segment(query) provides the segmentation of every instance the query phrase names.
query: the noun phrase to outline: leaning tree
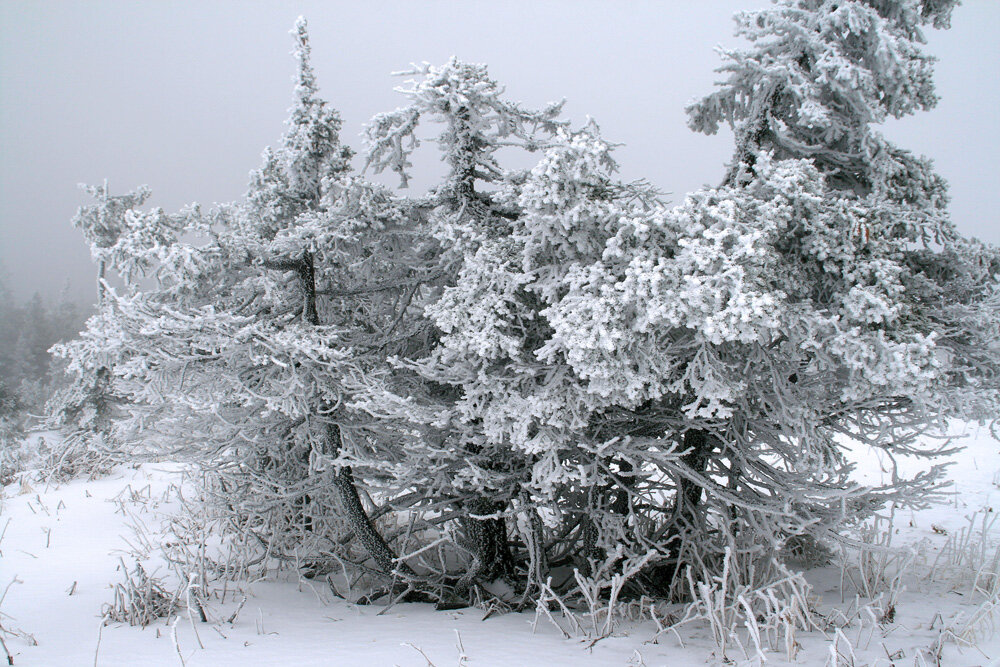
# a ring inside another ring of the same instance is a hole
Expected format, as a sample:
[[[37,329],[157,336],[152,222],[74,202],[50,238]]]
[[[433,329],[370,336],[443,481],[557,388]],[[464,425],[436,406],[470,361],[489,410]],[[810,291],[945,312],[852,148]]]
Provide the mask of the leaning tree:
[[[387,576],[400,567],[387,540],[377,530],[351,466],[352,452],[374,446],[345,404],[345,383],[382,367],[387,357],[418,345],[427,328],[408,308],[412,291],[440,275],[434,238],[420,231],[422,218],[383,189],[350,175],[351,150],[339,142],[340,116],[318,97],[304,20],[294,30],[298,67],[294,102],[280,146],[265,151],[261,168],[252,173],[248,192],[241,200],[206,211],[194,205],[176,214],[127,208],[113,218],[114,237],[96,236],[91,247],[100,264],[116,271],[123,286],[115,289],[102,281],[105,306],[79,340],[66,348],[75,368],[109,368],[117,389],[127,396],[129,415],[117,424],[123,435],[199,465],[214,509],[231,536],[256,549],[258,564],[274,557],[305,564],[339,559]]]

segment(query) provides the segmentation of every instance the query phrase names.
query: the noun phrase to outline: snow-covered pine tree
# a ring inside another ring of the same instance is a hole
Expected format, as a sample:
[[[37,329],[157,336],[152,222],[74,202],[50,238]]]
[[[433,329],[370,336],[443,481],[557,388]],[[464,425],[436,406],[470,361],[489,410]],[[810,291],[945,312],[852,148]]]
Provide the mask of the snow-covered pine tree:
[[[747,50],[726,52],[728,79],[712,94],[688,108],[692,129],[711,133],[727,121],[736,135],[736,153],[722,188],[706,193],[712,206],[735,206],[725,220],[705,225],[705,235],[751,233],[741,245],[755,254],[774,305],[758,309],[779,325],[755,334],[768,352],[760,357],[772,372],[753,381],[753,366],[742,351],[720,357],[717,368],[747,368],[732,388],[742,393],[738,411],[750,444],[765,445],[752,460],[734,454],[725,475],[747,478],[735,486],[783,510],[780,521],[790,525],[763,535],[777,544],[791,532],[833,538],[840,526],[863,518],[887,501],[922,503],[935,478],[896,480],[882,489],[866,489],[840,497],[820,489],[850,490],[849,467],[842,455],[845,445],[875,447],[891,454],[933,455],[936,448],[918,444],[917,436],[946,416],[993,420],[998,409],[997,305],[998,249],[961,238],[947,215],[947,187],[928,161],[893,145],[872,126],[935,106],[933,59],[922,50],[924,27],[947,28],[955,0],[778,0],[773,8],[737,15],[738,32],[752,43]],[[725,440],[709,451],[701,474],[722,473],[709,459],[727,457]],[[761,460],[786,459],[781,465],[761,466]],[[814,491],[799,485],[802,479],[816,485]],[[799,479],[780,481],[790,471]]]
[[[340,116],[318,97],[304,20],[294,29],[298,65],[294,104],[280,146],[267,150],[243,200],[206,212],[194,206],[176,214],[130,211],[112,244],[93,243],[95,255],[120,274],[125,286],[120,293],[108,289],[105,321],[95,320],[73,348],[76,363],[94,365],[110,354],[116,383],[129,397],[131,416],[118,425],[137,439],[200,464],[223,521],[266,556],[304,563],[343,558],[387,575],[398,569],[394,553],[369,516],[351,469],[352,450],[372,445],[345,403],[344,381],[384,365],[384,357],[406,348],[421,331],[407,315],[408,293],[435,277],[433,241],[412,230],[420,217],[409,215],[386,191],[349,175],[351,150],[339,142]]]
[[[633,479],[678,456],[673,447],[643,446],[640,455],[626,454],[633,434],[611,414],[628,399],[596,389],[569,365],[563,353],[548,353],[553,340],[553,309],[568,295],[567,277],[600,261],[611,238],[624,227],[643,226],[664,212],[655,191],[642,183],[626,184],[614,180],[611,146],[602,140],[595,123],[575,132],[561,127],[547,143],[545,156],[530,172],[508,180],[495,196],[511,213],[503,234],[494,234],[464,248],[459,280],[425,309],[442,333],[441,345],[416,366],[423,375],[461,390],[454,400],[455,421],[467,426],[482,449],[501,453],[506,475],[497,477],[488,488],[517,517],[524,596],[536,593],[555,568],[573,567],[605,590],[615,574],[638,572],[657,553],[637,546],[629,532],[644,518],[630,510],[630,499],[642,493]],[[473,463],[461,476],[471,485],[482,484],[484,465]],[[578,580],[562,578],[559,590],[575,588]],[[661,436],[665,426],[659,422],[655,432]]]
[[[52,455],[52,474],[72,476],[86,470],[89,475],[106,468],[108,463],[124,456],[123,443],[114,432],[114,421],[123,414],[123,397],[117,389],[112,368],[121,349],[113,346],[104,352],[91,349],[79,338],[54,345],[49,351],[54,356],[65,360],[64,372],[70,378],[51,395],[45,406],[46,418],[50,425],[63,433],[63,440]],[[73,226],[79,229],[90,246],[92,258],[97,265],[97,311],[86,323],[87,330],[116,330],[113,308],[106,297],[108,287],[106,281],[108,265],[129,265],[132,272],[141,271],[141,267],[131,265],[127,249],[119,246],[138,210],[149,198],[150,192],[145,186],[119,196],[112,195],[106,180],[102,186],[81,186],[94,200],[94,204],[80,207],[73,218]]]
[[[429,351],[395,360],[395,373],[367,385],[367,394],[355,402],[407,441],[402,462],[394,468],[385,492],[390,495],[416,490],[412,508],[428,508],[415,527],[421,531],[446,532],[452,548],[465,555],[457,567],[421,560],[421,569],[434,573],[460,597],[467,595],[472,585],[503,577],[513,582],[519,557],[510,550],[513,524],[508,521],[523,494],[521,486],[530,475],[530,467],[508,438],[494,434],[495,425],[486,423],[469,403],[475,400],[467,391],[475,384],[476,368],[488,364],[485,358],[470,363],[467,354],[451,351],[449,341],[465,334],[475,337],[480,351],[502,347],[494,324],[504,316],[505,297],[495,290],[515,289],[502,274],[482,275],[478,255],[514,251],[507,259],[518,261],[515,247],[508,243],[522,210],[511,195],[526,175],[501,161],[498,151],[515,148],[531,152],[548,144],[567,123],[558,119],[561,102],[535,112],[503,99],[503,90],[482,66],[452,59],[442,67],[422,65],[407,73],[420,77],[402,92],[410,99],[408,106],[375,117],[368,127],[368,163],[377,173],[390,168],[407,184],[410,154],[418,145],[415,132],[420,122],[438,122],[444,127],[435,139],[447,168],[443,181],[413,205],[424,214],[441,246],[442,288],[418,293],[413,303],[433,321],[436,332]],[[482,283],[493,284],[470,295]]]
[[[946,416],[992,417],[997,411],[997,251],[960,238],[947,216],[945,186],[927,162],[889,144],[871,125],[934,104],[930,58],[920,50],[923,25],[945,26],[953,3],[782,0],[773,8],[739,18],[752,47],[729,55],[731,79],[690,111],[694,128],[713,131],[722,120],[733,123],[738,142],[735,160],[722,186],[693,193],[672,211],[659,206],[648,189],[613,182],[608,149],[592,128],[549,141],[547,157],[527,176],[506,176],[486,201],[463,203],[440,229],[461,262],[453,282],[424,306],[442,336],[430,356],[404,366],[431,383],[405,400],[371,399],[366,409],[426,426],[416,444],[451,480],[438,487],[458,497],[486,496],[527,530],[521,562],[534,577],[539,566],[573,564],[606,588],[615,574],[631,575],[636,592],[666,593],[686,565],[710,574],[728,548],[751,572],[799,536],[844,541],[846,529],[889,502],[920,504],[934,491],[939,469],[870,489],[853,482],[847,447],[874,447],[893,455],[933,456],[938,450],[918,438]],[[390,155],[395,169],[405,170],[405,144],[422,109],[411,107],[374,124],[376,156]],[[474,161],[446,154],[450,162],[475,174]],[[481,137],[452,121],[456,137]],[[438,193],[461,192],[460,179]],[[475,215],[498,207],[502,216]]]
[[[934,105],[930,58],[920,49],[923,25],[946,26],[953,2],[781,1],[774,8],[739,16],[740,31],[752,44],[746,51],[728,53],[730,77],[716,93],[690,107],[693,128],[709,131],[729,121],[737,137],[736,157],[722,186],[690,194],[682,205],[634,231],[627,225],[607,244],[600,262],[569,272],[566,295],[546,313],[554,334],[542,351],[549,359],[561,355],[594,392],[612,399],[632,424],[663,425],[651,444],[670,438],[685,455],[662,468],[674,479],[669,501],[639,544],[653,544],[665,563],[647,574],[662,580],[685,563],[708,563],[728,546],[749,556],[774,554],[792,537],[807,534],[823,540],[844,539],[843,530],[891,501],[920,504],[934,487],[938,470],[876,488],[861,488],[852,481],[845,447],[876,447],[892,455],[932,456],[937,450],[917,439],[946,415],[992,419],[997,407],[997,250],[960,238],[947,216],[945,185],[925,161],[893,146],[870,127],[875,123]],[[645,484],[658,478],[647,474],[631,478]]]
[[[45,410],[50,424],[64,432],[64,453],[101,458],[115,447],[112,433],[113,421],[121,413],[120,406],[122,399],[114,387],[112,368],[115,353],[110,351],[106,354],[84,354],[80,339],[55,345],[50,351],[55,357],[67,359],[66,373],[70,376],[69,382],[57,390],[48,401]],[[97,311],[86,324],[89,330],[113,329],[113,312],[105,297],[107,288],[105,281],[108,263],[123,263],[127,259],[120,253],[110,258],[108,253],[118,245],[128,225],[128,219],[148,198],[151,192],[145,187],[120,195],[111,195],[106,181],[102,186],[81,186],[95,201],[92,205],[80,207],[71,223],[80,230],[91,247],[92,257],[97,265],[96,289]]]

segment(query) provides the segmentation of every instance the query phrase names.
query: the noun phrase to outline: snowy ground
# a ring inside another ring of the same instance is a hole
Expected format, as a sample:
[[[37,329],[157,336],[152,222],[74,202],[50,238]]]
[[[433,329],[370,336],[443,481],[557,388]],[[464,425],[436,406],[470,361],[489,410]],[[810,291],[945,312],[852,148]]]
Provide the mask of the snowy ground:
[[[0,624],[15,665],[408,665],[420,666],[533,665],[695,665],[724,663],[706,623],[692,623],[651,643],[657,627],[650,621],[622,624],[610,638],[567,638],[544,618],[536,622],[535,613],[511,613],[484,619],[482,609],[437,612],[427,605],[401,604],[386,610],[381,606],[359,607],[340,600],[315,582],[258,583],[232,623],[225,621],[238,607],[232,599],[207,607],[210,623],[192,622],[186,614],[142,628],[101,623],[102,606],[112,600],[111,585],[121,580],[120,560],[141,538],[130,528],[127,514],[153,520],[157,503],[178,475],[170,466],[143,465],[91,482],[79,481],[48,489],[43,485],[15,484],[5,487],[0,512],[0,590]],[[848,583],[842,593],[840,567],[828,567],[808,573],[822,612],[832,616],[834,607],[855,620],[840,631],[800,633],[796,638],[801,647],[795,665],[935,665],[931,646],[949,632],[978,642],[978,647],[943,641],[940,665],[1000,665],[1000,640],[992,630],[1000,624],[1000,612],[970,591],[976,572],[995,557],[1000,526],[990,532],[982,549],[973,553],[980,536],[963,541],[969,516],[977,515],[976,531],[1000,513],[1000,443],[973,426],[949,473],[956,484],[949,502],[926,510],[896,513],[891,544],[915,549],[898,580],[893,617],[865,621],[865,603]],[[860,478],[874,480],[885,474],[874,455],[858,452]],[[732,664],[760,664],[760,657],[732,645],[724,657]],[[765,652],[768,665],[788,664],[783,650]]]

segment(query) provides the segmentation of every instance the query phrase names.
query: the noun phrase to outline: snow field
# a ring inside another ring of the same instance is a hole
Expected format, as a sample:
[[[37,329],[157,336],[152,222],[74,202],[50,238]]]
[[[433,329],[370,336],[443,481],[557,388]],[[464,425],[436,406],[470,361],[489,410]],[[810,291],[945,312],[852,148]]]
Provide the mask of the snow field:
[[[423,604],[356,606],[334,596],[323,579],[294,581],[286,572],[273,581],[260,581],[215,592],[205,605],[206,624],[180,595],[177,614],[142,628],[116,623],[103,626],[102,609],[114,599],[113,585],[122,580],[133,553],[142,554],[151,577],[170,578],[156,552],[163,535],[160,524],[179,508],[175,497],[180,467],[160,463],[120,468],[111,476],[94,481],[77,481],[53,488],[27,481],[4,488],[0,572],[5,593],[0,610],[5,642],[16,665],[497,665],[631,665],[761,664],[763,656],[769,665],[993,665],[1000,656],[1000,640],[994,632],[1000,620],[999,572],[1000,446],[984,428],[963,427],[965,450],[953,456],[949,476],[954,484],[946,502],[918,511],[899,510],[875,523],[867,537],[894,550],[870,550],[860,565],[819,567],[806,573],[822,629],[769,638],[766,624],[737,619],[721,650],[710,618],[697,618],[658,633],[656,629],[684,617],[682,606],[657,606],[654,620],[626,620],[637,605],[620,604],[613,634],[602,638],[581,615],[579,630],[557,610],[551,619],[571,631],[568,639],[543,615],[532,611],[490,615],[478,608],[441,612]],[[857,452],[859,481],[876,482],[891,473],[876,454]],[[900,473],[913,473],[923,463],[903,460]]]

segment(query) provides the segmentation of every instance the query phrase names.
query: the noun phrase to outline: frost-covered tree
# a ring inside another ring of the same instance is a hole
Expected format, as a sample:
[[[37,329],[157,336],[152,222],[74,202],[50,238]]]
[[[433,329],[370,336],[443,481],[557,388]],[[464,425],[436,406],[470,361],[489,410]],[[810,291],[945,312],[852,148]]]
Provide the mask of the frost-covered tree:
[[[401,463],[390,470],[385,491],[391,495],[417,489],[409,508],[426,507],[432,512],[418,528],[441,530],[455,537],[449,543],[465,556],[457,570],[456,595],[465,596],[473,585],[502,577],[515,581],[516,556],[510,549],[512,505],[522,494],[520,486],[530,468],[506,439],[491,437],[488,424],[468,409],[467,381],[472,368],[463,364],[463,358],[447,353],[451,310],[470,304],[453,302],[457,294],[474,287],[477,269],[473,257],[503,244],[517,224],[521,207],[508,195],[525,174],[503,164],[498,153],[502,147],[532,152],[556,135],[565,122],[557,119],[561,103],[536,112],[504,99],[502,87],[489,77],[485,67],[452,59],[441,68],[424,65],[408,73],[419,77],[403,92],[409,99],[408,106],[375,117],[367,129],[368,163],[376,172],[391,168],[407,184],[410,154],[419,144],[414,132],[421,122],[438,122],[444,127],[435,139],[448,169],[441,183],[413,203],[440,244],[441,288],[415,294],[415,307],[436,326],[428,350],[412,350],[408,357],[395,359],[396,372],[390,377],[369,378],[355,402],[406,440]],[[489,300],[473,304],[476,312],[487,318],[503,305],[492,293],[480,293]],[[455,570],[439,560],[437,569],[424,560],[423,567],[447,578]],[[488,339],[492,332],[484,330],[479,332]]]
[[[268,556],[307,561],[327,555],[367,562],[373,570],[391,574],[397,567],[394,554],[369,517],[348,461],[351,450],[368,445],[345,406],[344,381],[370,371],[381,359],[407,346],[416,334],[406,315],[408,292],[436,275],[427,267],[428,243],[409,231],[415,220],[384,191],[349,175],[351,151],[339,141],[340,116],[318,97],[304,20],[294,30],[298,66],[294,103],[279,147],[267,150],[243,200],[206,212],[195,206],[176,214],[133,211],[124,214],[112,244],[93,243],[94,254],[122,277],[124,289],[106,292],[108,318],[94,321],[71,352],[76,363],[89,367],[110,355],[115,382],[129,398],[131,417],[118,425],[136,439],[194,459],[209,473],[210,491],[230,522]]]
[[[946,417],[990,418],[1000,406],[998,251],[960,237],[947,217],[945,184],[924,160],[894,146],[872,128],[882,121],[934,105],[930,58],[921,51],[923,26],[945,26],[954,1],[777,0],[773,7],[738,19],[749,48],[727,54],[729,79],[689,110],[694,129],[711,132],[728,122],[736,133],[736,155],[721,186],[693,192],[669,209],[648,184],[618,181],[612,148],[593,122],[577,129],[559,118],[560,104],[536,112],[507,101],[484,67],[457,61],[415,68],[406,106],[374,118],[367,131],[367,168],[397,172],[406,185],[421,123],[434,122],[446,174],[425,196],[401,198],[350,173],[351,151],[339,142],[340,117],[318,97],[303,22],[296,25],[297,86],[285,136],[263,159],[243,200],[209,211],[126,211],[115,219],[109,243],[94,239],[95,256],[122,277],[124,288],[107,292],[106,319],[94,321],[70,355],[83,368],[107,367],[129,400],[131,417],[118,425],[194,457],[212,481],[209,488],[236,533],[259,544],[260,553],[323,567],[339,560],[444,601],[471,600],[493,580],[505,579],[529,601],[550,585],[558,593],[675,594],[681,573],[710,576],[728,550],[744,570],[766,577],[779,552],[800,540],[849,541],[848,528],[889,502],[920,504],[937,486],[939,469],[869,489],[853,482],[846,448],[873,446],[893,455],[933,456],[938,450],[919,437]],[[514,152],[540,155],[530,170],[509,166]]]
[[[947,217],[945,185],[925,161],[891,145],[871,125],[934,105],[930,58],[920,50],[923,25],[945,26],[953,3],[787,1],[737,19],[750,48],[727,54],[730,77],[717,92],[689,108],[693,128],[713,132],[720,122],[731,122],[737,139],[736,155],[722,186],[688,195],[681,207],[619,228],[598,262],[570,271],[564,280],[565,296],[545,312],[554,334],[541,351],[549,359],[563,358],[592,391],[614,403],[600,418],[614,417],[658,448],[672,441],[681,458],[663,463],[661,478],[646,465],[620,480],[647,507],[668,496],[639,544],[654,547],[663,565],[648,572],[657,579],[677,573],[679,564],[708,559],[728,546],[765,555],[776,552],[793,536],[809,534],[822,540],[843,539],[843,528],[866,517],[889,501],[921,503],[934,485],[938,470],[871,489],[853,483],[844,445],[877,447],[891,454],[933,455],[936,448],[921,444],[917,437],[945,415],[992,419],[997,410],[997,265],[997,250],[961,239]],[[636,491],[654,482],[671,492],[645,497]],[[605,430],[606,436],[622,438],[631,431]]]
[[[83,357],[77,354],[77,346],[71,343],[55,345],[51,351],[55,356],[68,359],[67,372],[71,379],[53,395],[45,408],[52,425],[65,431],[70,438],[85,442],[93,439],[97,445],[107,444],[121,398],[113,388],[111,365],[114,359],[112,354]],[[128,263],[127,249],[118,247],[127,228],[129,220],[151,195],[146,187],[121,195],[111,195],[107,182],[100,186],[83,187],[95,201],[92,205],[80,207],[71,223],[79,229],[91,247],[93,259],[97,265],[96,302],[97,311],[86,327],[97,331],[111,326],[112,311],[107,299],[107,266]],[[118,253],[113,256],[109,255],[116,247]]]
[[[948,27],[953,0],[782,1],[770,9],[737,15],[738,31],[752,43],[748,49],[726,53],[728,78],[716,92],[688,108],[692,128],[710,133],[727,121],[736,133],[736,153],[723,187],[708,193],[714,205],[732,205],[736,224],[706,224],[706,233],[757,234],[740,244],[774,267],[763,276],[776,303],[761,310],[779,324],[759,341],[768,343],[766,359],[793,363],[777,374],[772,399],[760,394],[761,423],[750,422],[751,434],[764,432],[766,420],[795,426],[782,438],[801,448],[790,455],[810,463],[811,476],[820,481],[835,468],[843,478],[833,486],[847,490],[846,467],[839,455],[844,440],[874,445],[892,453],[931,454],[915,445],[914,437],[941,416],[994,418],[997,406],[997,346],[997,249],[962,239],[948,218],[946,185],[927,161],[891,144],[872,125],[934,107],[933,58],[922,51],[924,26]],[[855,519],[879,504],[879,490],[866,490],[838,511]],[[822,534],[827,521],[803,517],[800,529]],[[908,482],[901,480],[884,490],[894,495],[907,490]],[[794,420],[780,417],[795,405],[804,412]],[[738,354],[723,363],[737,367],[746,361]],[[777,486],[773,495],[798,499]],[[755,385],[743,400],[754,399]]]
[[[869,489],[853,483],[845,446],[874,446],[893,455],[931,456],[938,450],[918,438],[944,416],[993,417],[997,408],[997,252],[959,237],[947,216],[945,186],[926,161],[893,146],[871,126],[934,105],[930,58],[921,51],[923,25],[945,26],[953,3],[787,1],[738,19],[750,48],[728,54],[730,80],[689,110],[694,128],[713,132],[721,121],[734,125],[737,155],[722,186],[689,194],[674,210],[662,207],[645,187],[614,182],[608,147],[592,128],[558,134],[540,164],[527,175],[508,174],[464,154],[445,151],[454,176],[438,194],[460,193],[477,172],[500,182],[496,190],[462,202],[440,233],[460,262],[456,277],[423,307],[441,335],[431,355],[403,365],[431,383],[390,410],[385,396],[366,405],[371,412],[426,425],[417,445],[450,476],[448,494],[489,497],[480,515],[518,517],[528,577],[542,577],[539,568],[570,564],[608,584],[614,574],[631,576],[638,591],[667,592],[686,564],[712,569],[726,548],[766,561],[798,536],[844,541],[844,530],[890,501],[920,504],[936,486],[939,470]],[[391,155],[394,169],[405,171],[405,140],[423,109],[412,107],[375,122],[375,155]],[[431,70],[411,95],[426,94],[458,79],[458,67]],[[499,145],[457,117],[443,139],[471,137],[477,149]],[[454,113],[456,101],[432,99],[438,112]]]

